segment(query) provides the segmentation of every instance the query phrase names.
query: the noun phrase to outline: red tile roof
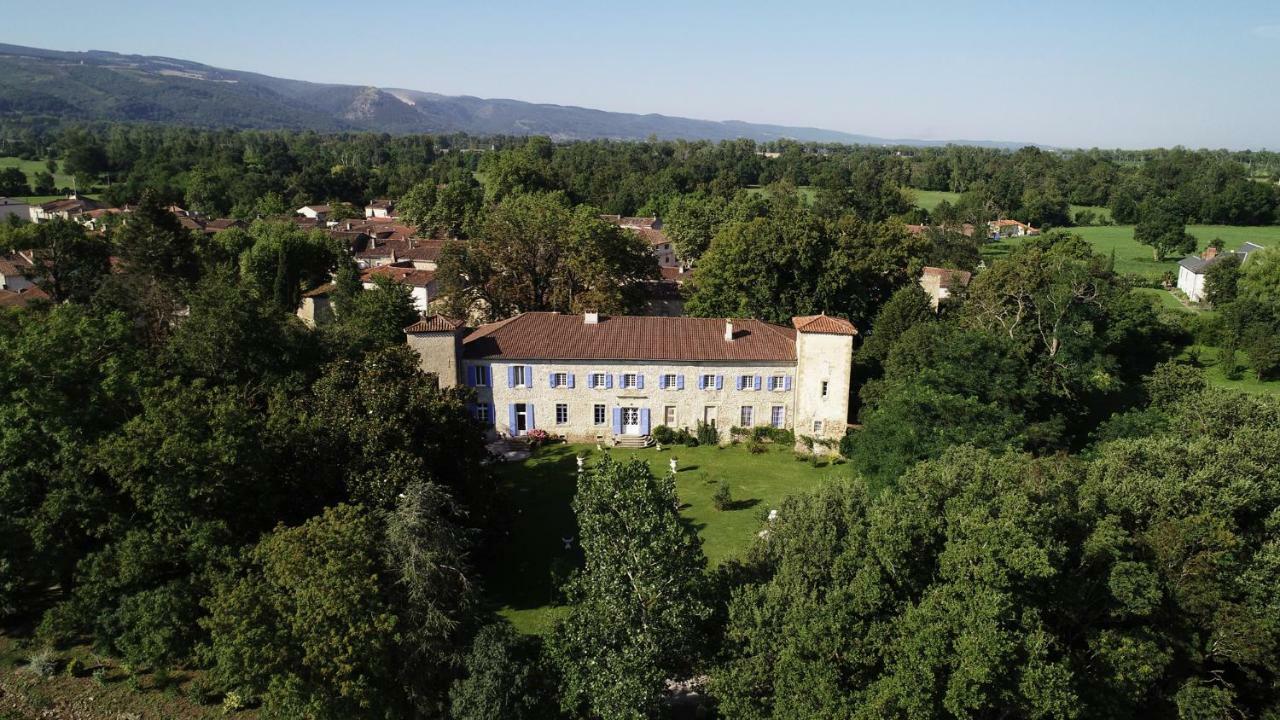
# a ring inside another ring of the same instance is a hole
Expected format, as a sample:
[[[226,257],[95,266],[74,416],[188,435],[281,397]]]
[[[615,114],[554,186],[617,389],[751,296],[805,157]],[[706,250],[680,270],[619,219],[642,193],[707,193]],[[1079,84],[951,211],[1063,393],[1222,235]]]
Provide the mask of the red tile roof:
[[[303,293],[301,297],[318,297],[327,295],[336,289],[336,283],[326,283]]]
[[[926,276],[937,277],[939,280],[939,286],[943,288],[965,287],[969,284],[972,274],[971,272],[967,271],[927,266],[922,269],[922,275]]]
[[[403,332],[410,333],[454,332],[464,324],[460,321],[452,320],[439,315],[431,315],[405,328]]]
[[[800,316],[792,319],[792,323],[796,330],[803,333],[814,333],[856,336],[857,331],[851,323],[846,319],[819,314],[810,316]]]
[[[384,277],[392,281],[424,288],[434,281],[435,272],[396,265],[385,265],[366,270],[362,273],[361,278],[363,282],[371,282],[376,277]]]
[[[725,339],[725,319],[714,318],[600,316],[597,324],[586,324],[583,316],[544,312],[529,312],[475,329],[464,340],[464,355],[468,358],[505,358],[527,360],[639,360],[664,361],[795,362],[795,329],[755,320],[733,320],[734,334],[732,342]]]
[[[32,287],[17,292],[6,290],[0,290],[0,307],[24,307],[34,300],[48,300],[50,296],[38,287]]]

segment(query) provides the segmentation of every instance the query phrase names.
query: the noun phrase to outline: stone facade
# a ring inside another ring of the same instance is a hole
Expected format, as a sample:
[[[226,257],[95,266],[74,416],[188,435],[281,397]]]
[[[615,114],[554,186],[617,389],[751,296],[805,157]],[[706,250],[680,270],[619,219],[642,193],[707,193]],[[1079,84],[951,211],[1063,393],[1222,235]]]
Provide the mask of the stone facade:
[[[714,424],[726,437],[729,428],[744,425],[743,407],[751,408],[747,426],[772,425],[776,407],[782,427],[791,428],[796,412],[796,363],[677,363],[577,361],[465,361],[466,383],[475,388],[477,405],[502,435],[519,435],[537,427],[572,440],[608,440],[617,435],[647,435],[658,425],[695,430],[698,420]],[[511,385],[512,368],[527,378],[523,384]],[[553,387],[553,379],[561,378],[563,385]],[[559,418],[558,405],[568,414]],[[633,376],[634,386],[624,387]],[[597,406],[603,406],[603,415],[597,413]]]
[[[794,329],[750,320],[742,323],[688,318],[596,318],[534,313],[470,330],[433,315],[406,329],[409,346],[419,354],[423,371],[437,376],[442,388],[461,384],[474,389],[473,413],[498,434],[517,437],[537,428],[576,441],[612,442],[621,436],[647,436],[658,425],[695,430],[700,421],[714,425],[724,439],[732,427],[771,426],[795,430],[796,435],[838,440],[847,428],[854,328],[845,321],[820,315],[793,319]]]

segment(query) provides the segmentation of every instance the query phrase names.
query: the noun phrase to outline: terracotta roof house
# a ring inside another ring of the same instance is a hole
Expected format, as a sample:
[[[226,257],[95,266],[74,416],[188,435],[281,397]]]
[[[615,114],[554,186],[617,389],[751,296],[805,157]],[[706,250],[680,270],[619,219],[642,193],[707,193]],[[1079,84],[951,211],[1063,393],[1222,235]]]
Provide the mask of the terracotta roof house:
[[[19,291],[0,289],[0,308],[13,307],[25,307],[32,302],[38,300],[50,300],[48,294],[43,291],[38,287],[31,286],[27,288]]]
[[[364,213],[366,218],[389,218],[394,217],[394,203],[386,199],[377,199],[365,206]]]
[[[36,286],[27,278],[26,271],[32,267],[32,263],[26,258],[20,255],[15,254],[8,256],[0,256],[0,290],[19,292]]]
[[[942,302],[962,291],[967,287],[973,274],[968,271],[927,266],[923,268],[919,283],[930,297],[930,304],[936,311]]]
[[[375,278],[383,278],[392,282],[410,286],[415,308],[421,313],[426,313],[430,302],[436,293],[435,272],[416,268],[410,263],[398,263],[393,265],[383,265],[366,270],[361,273],[362,286],[367,290],[376,289]]]
[[[56,218],[65,219],[71,219],[84,213],[102,208],[102,205],[88,198],[73,194],[67,198],[48,202],[38,205],[30,206],[29,211],[31,221],[36,223],[45,222]]]
[[[295,213],[310,220],[321,222],[326,221],[331,211],[331,207],[326,204],[315,204],[313,205],[307,205],[300,208]]]
[[[720,429],[768,425],[822,438],[840,438],[847,427],[854,327],[845,320],[824,315],[795,318],[789,327],[756,320],[529,312],[472,329],[433,315],[405,329],[410,346],[419,353],[421,369],[436,376],[443,387],[465,384],[475,390],[474,416],[498,435],[519,436],[537,428],[570,438],[624,445],[645,444],[654,425],[691,428],[702,422]]]
[[[601,219],[634,232],[647,242],[658,261],[660,267],[676,267],[679,262],[672,243],[662,230],[662,221],[656,217],[630,217],[604,214],[600,216]]]
[[[1040,234],[1040,230],[1020,221],[1009,219],[999,219],[988,223],[988,228],[991,239],[999,239],[1013,237],[1033,236]]]

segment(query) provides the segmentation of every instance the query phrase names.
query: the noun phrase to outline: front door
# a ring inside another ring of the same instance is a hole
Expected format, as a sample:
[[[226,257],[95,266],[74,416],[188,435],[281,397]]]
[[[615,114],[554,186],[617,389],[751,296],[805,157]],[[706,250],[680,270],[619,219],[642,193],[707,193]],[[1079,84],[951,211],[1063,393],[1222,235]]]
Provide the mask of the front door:
[[[520,403],[515,406],[516,410],[515,415],[516,419],[515,430],[517,435],[524,434],[529,430],[527,404]]]
[[[622,415],[622,426],[623,434],[630,435],[641,435],[640,413],[639,408],[633,407],[621,407]]]
[[[714,427],[716,426],[716,422],[717,410],[716,406],[705,406],[703,422],[708,425]]]

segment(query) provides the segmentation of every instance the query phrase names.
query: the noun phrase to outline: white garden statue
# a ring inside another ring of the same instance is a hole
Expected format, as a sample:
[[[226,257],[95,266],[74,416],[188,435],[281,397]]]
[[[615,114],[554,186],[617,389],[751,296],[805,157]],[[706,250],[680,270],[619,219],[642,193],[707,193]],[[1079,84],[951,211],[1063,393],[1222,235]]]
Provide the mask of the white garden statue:
[[[677,471],[677,459],[673,457],[669,460],[670,472],[674,475]]]
[[[584,464],[585,458],[580,455],[576,456],[577,467],[577,471],[580,475],[584,470]]]

